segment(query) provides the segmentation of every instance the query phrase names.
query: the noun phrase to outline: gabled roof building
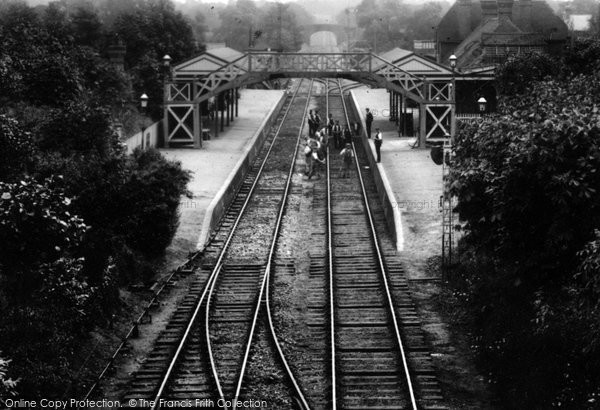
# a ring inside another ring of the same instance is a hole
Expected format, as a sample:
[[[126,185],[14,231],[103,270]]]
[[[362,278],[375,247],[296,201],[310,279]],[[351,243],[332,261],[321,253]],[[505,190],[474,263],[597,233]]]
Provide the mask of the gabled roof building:
[[[457,58],[457,68],[461,70],[470,70],[497,65],[502,62],[509,56],[533,50],[544,51],[550,53],[560,53],[569,36],[568,27],[544,0],[457,0],[439,23],[436,34],[437,57],[439,63],[446,64],[453,53]]]

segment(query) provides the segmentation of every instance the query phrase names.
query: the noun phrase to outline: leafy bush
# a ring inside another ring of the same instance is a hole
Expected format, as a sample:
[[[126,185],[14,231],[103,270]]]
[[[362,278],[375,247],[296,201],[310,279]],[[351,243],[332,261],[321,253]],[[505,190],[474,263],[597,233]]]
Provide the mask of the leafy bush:
[[[60,182],[59,178],[46,180],[41,184],[27,177],[18,183],[8,183],[0,182],[0,211],[2,215],[0,222],[0,241],[3,245],[3,251],[0,257],[0,265],[3,269],[6,276],[10,277],[22,269],[26,269],[55,261],[67,251],[71,251],[80,243],[87,228],[83,220],[75,215],[71,214],[71,199],[57,186]]]
[[[132,158],[133,166],[129,179],[123,188],[124,194],[124,202],[137,211],[132,217],[123,222],[123,227],[127,234],[127,242],[135,249],[147,255],[154,255],[162,253],[171,241],[178,227],[178,208],[181,196],[187,192],[186,187],[190,177],[188,172],[182,170],[179,163],[168,161],[156,149],[142,150],[137,149],[134,153]]]
[[[112,127],[112,123],[128,114],[138,102],[132,100],[132,90],[150,93],[155,111],[162,100],[162,75],[158,60],[167,51],[176,61],[191,56],[195,48],[187,20],[166,0],[135,5],[130,2],[104,2],[104,15],[100,16],[94,6],[57,2],[33,8],[20,1],[0,1],[0,181],[0,311],[0,348],[12,359],[10,376],[21,377],[19,392],[23,398],[55,397],[63,393],[70,380],[70,364],[78,343],[91,326],[110,316],[119,303],[119,286],[155,276],[150,261],[164,251],[177,227],[177,207],[189,177],[178,164],[167,161],[156,151],[138,152],[133,156],[126,155]],[[132,35],[123,37],[128,44],[128,72],[102,59],[111,31]],[[6,361],[0,360],[0,394],[13,387],[5,375]],[[109,27],[102,16],[122,23]],[[135,17],[134,30],[127,15]],[[120,11],[109,16],[116,6]]]
[[[560,73],[561,67],[560,62],[556,58],[543,53],[532,52],[525,54],[519,55],[498,68],[495,75],[496,87],[499,93],[505,95],[511,95],[523,93],[531,87],[534,81],[540,81],[548,77],[556,76]]]
[[[32,136],[28,133],[21,129],[17,121],[4,115],[0,115],[0,180],[9,181],[17,177],[31,168],[35,151]]]
[[[577,38],[567,49],[563,58],[564,64],[564,70],[566,75],[573,76],[583,74],[588,74],[600,70],[600,43],[598,39],[590,38]]]
[[[58,152],[64,155],[68,155],[75,152],[88,153],[105,157],[109,156],[120,149],[118,137],[112,130],[109,111],[104,108],[89,104],[83,101],[69,103],[59,109],[53,109],[50,113],[50,118],[40,129],[38,144],[42,150]]]
[[[18,382],[12,379],[7,376],[8,368],[10,360],[3,359],[0,355],[0,404],[3,398],[7,398],[16,395],[16,391],[15,390]]]
[[[60,178],[48,179],[41,183],[27,177],[16,184],[0,182],[0,239],[3,249],[0,259],[1,298],[4,302],[3,314],[0,320],[0,349],[7,352],[13,359],[12,371],[21,378],[20,393],[33,397],[58,391],[65,382],[64,376],[76,341],[90,321],[87,315],[89,308],[88,300],[95,290],[87,284],[83,269],[83,260],[74,257],[87,229],[82,219],[71,213],[71,200],[60,187]]]
[[[457,138],[456,155],[451,173],[450,187],[459,200],[457,210],[466,224],[462,273],[479,334],[477,341],[482,362],[489,368],[504,395],[504,403],[510,408],[564,406],[583,409],[597,399],[600,376],[596,370],[600,363],[597,316],[600,291],[598,284],[598,230],[600,222],[600,73],[569,77],[569,66],[543,68],[544,57],[533,56],[531,62],[513,61],[502,70],[500,79],[505,85],[499,113],[462,128]],[[508,74],[535,66],[542,68],[526,79],[521,78],[513,84],[507,83]]]

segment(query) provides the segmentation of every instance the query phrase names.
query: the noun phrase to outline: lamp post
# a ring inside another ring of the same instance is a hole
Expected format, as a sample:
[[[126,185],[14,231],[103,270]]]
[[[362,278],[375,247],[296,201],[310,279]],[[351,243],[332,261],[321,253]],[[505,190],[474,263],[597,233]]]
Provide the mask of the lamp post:
[[[144,117],[145,116],[149,98],[146,93],[143,93],[140,97],[140,102],[141,112]],[[144,143],[145,123],[145,119],[143,116],[142,120],[141,127],[141,148],[144,149]]]
[[[457,58],[455,54],[452,54],[449,58],[450,65],[452,73],[452,78],[450,86],[449,95],[452,104],[451,111],[450,138],[452,142],[454,141],[456,124],[455,125],[456,105],[456,78],[455,80],[456,72]]]
[[[442,153],[442,185],[443,193],[440,199],[442,207],[442,279],[444,279],[447,269],[451,266],[452,262],[453,234],[453,199],[448,186],[447,179],[449,178],[453,143],[455,138],[456,89],[455,80],[457,58],[453,53],[449,58],[450,65],[452,72],[452,78],[449,91],[449,95],[451,107],[451,114],[450,135],[445,136]]]
[[[169,94],[167,86],[167,82],[170,78],[171,71],[170,66],[172,58],[167,54],[165,54],[162,59],[163,77],[162,75],[163,89],[163,133],[162,133],[164,140],[160,142],[160,145],[164,147],[168,147],[168,119],[167,106],[169,98]]]

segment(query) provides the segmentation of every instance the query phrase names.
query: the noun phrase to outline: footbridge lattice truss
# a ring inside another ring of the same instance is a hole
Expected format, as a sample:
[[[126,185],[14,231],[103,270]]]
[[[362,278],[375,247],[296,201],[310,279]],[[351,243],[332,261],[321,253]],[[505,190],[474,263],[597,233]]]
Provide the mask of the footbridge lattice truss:
[[[453,77],[449,70],[441,76],[416,75],[381,57],[371,53],[290,53],[268,52],[248,52],[230,61],[215,61],[216,67],[213,71],[205,72],[188,69],[194,65],[184,63],[175,68],[172,80],[165,84],[165,128],[168,142],[192,142],[199,137],[202,127],[199,109],[199,104],[225,91],[243,86],[280,78],[344,78],[380,88],[385,88],[412,100],[420,106],[420,137],[422,141],[452,133],[454,126],[454,111]]]

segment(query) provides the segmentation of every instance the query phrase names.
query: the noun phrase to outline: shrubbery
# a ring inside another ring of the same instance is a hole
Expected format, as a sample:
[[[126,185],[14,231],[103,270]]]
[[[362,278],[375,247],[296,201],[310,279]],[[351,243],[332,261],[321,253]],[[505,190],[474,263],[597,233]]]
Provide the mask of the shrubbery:
[[[130,50],[124,71],[101,57],[122,27],[103,25],[100,13],[108,14],[109,2],[56,2],[33,9],[18,0],[0,1],[0,163],[0,348],[10,360],[10,380],[6,374],[7,362],[0,357],[0,399],[14,389],[12,379],[19,379],[18,392],[22,398],[60,397],[72,381],[71,362],[82,340],[94,325],[104,325],[119,306],[119,286],[151,281],[156,275],[151,262],[162,254],[177,230],[179,197],[185,193],[189,176],[178,164],[167,160],[154,150],[127,155],[111,125],[135,110],[142,89],[154,90],[153,111],[161,102],[161,81],[158,58],[168,51],[175,60],[189,57],[195,50],[191,27],[169,1],[149,2],[118,2],[124,9],[111,17],[129,25],[128,15],[163,24],[158,30],[153,23],[137,27],[136,38],[146,38],[149,30],[161,39]],[[150,75],[138,72],[151,60]]]
[[[17,385],[17,381],[13,380],[7,376],[10,360],[3,359],[0,355],[0,397],[8,397],[12,396],[16,394],[15,389]]]
[[[106,109],[75,104],[52,113],[39,128],[38,138],[23,130],[16,121],[1,118],[0,129],[5,142],[4,153],[27,158],[30,163],[27,168],[5,165],[5,174],[10,182],[0,182],[0,241],[3,250],[0,254],[0,304],[3,314],[0,320],[0,346],[12,359],[12,372],[20,378],[19,393],[24,397],[38,397],[61,393],[70,376],[69,364],[76,346],[89,328],[95,324],[104,324],[118,306],[118,286],[151,280],[155,273],[148,262],[162,253],[171,240],[177,228],[178,215],[177,208],[189,178],[179,165],[165,159],[156,150],[140,151],[130,156],[125,154],[110,126]]]
[[[530,56],[507,63],[499,72],[500,88],[507,93],[501,97],[499,113],[462,129],[457,138],[456,155],[451,175],[451,188],[459,200],[458,211],[465,224],[466,233],[462,242],[462,273],[471,308],[480,332],[477,340],[483,362],[489,367],[503,394],[507,407],[518,408],[561,406],[584,408],[599,399],[600,374],[596,370],[600,365],[600,340],[598,336],[599,264],[600,192],[600,73],[579,74],[581,62],[574,68],[566,64],[559,67],[547,67],[547,58]],[[569,52],[587,55],[591,52],[579,44]],[[527,77],[520,82],[513,74],[529,67]]]
[[[178,215],[177,211],[182,193],[186,192],[186,187],[189,180],[189,174],[182,172],[178,164],[168,161],[156,150],[138,150],[134,152],[132,160],[132,171],[123,188],[123,201],[137,211],[132,217],[122,221],[122,228],[127,234],[127,242],[134,249],[146,255],[153,255],[165,249],[171,241],[178,226]]]
[[[86,314],[89,309],[87,302],[93,290],[86,282],[82,267],[82,261],[75,256],[87,229],[82,219],[72,213],[71,199],[57,185],[60,181],[48,179],[40,183],[26,177],[19,182],[12,184],[0,183],[0,210],[2,217],[0,224],[0,241],[4,249],[0,260],[0,281],[2,285],[3,314],[0,323],[3,349],[13,358],[13,371],[22,377],[19,389],[30,393],[59,388],[60,382],[52,383],[47,377],[35,372],[36,368],[56,369],[57,375],[47,375],[54,378],[61,374],[61,368],[66,367],[76,339],[81,336],[85,323],[92,324]]]
[[[26,172],[31,167],[35,150],[35,146],[31,134],[24,131],[17,121],[4,115],[0,115],[0,180],[4,181],[8,181],[14,176]]]

